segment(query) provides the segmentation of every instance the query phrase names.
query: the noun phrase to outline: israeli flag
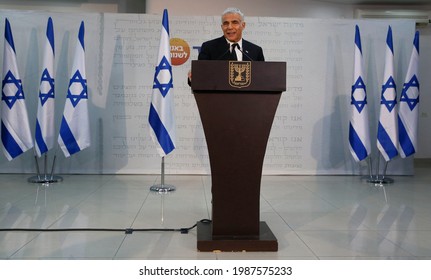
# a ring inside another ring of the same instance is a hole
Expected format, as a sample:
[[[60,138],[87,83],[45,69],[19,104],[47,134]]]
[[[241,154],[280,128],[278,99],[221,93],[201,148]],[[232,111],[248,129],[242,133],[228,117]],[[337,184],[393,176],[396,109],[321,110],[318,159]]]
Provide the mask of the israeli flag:
[[[33,143],[23,89],[22,82],[19,76],[16,58],[15,48],[10,24],[7,18],[5,21],[5,37],[4,46],[3,69],[1,111],[1,139],[3,146],[3,150],[5,155],[9,161],[15,158],[33,147]]]
[[[384,76],[381,94],[380,113],[377,135],[377,146],[380,152],[387,162],[398,155],[398,135],[397,112],[397,100],[396,85],[394,77],[394,54],[392,34],[392,28],[389,26],[387,35]]]
[[[367,101],[366,86],[364,80],[363,61],[362,54],[361,41],[359,28],[356,24],[354,59],[354,76],[351,94],[351,116],[349,126],[349,148],[354,159],[359,162],[363,160],[369,156],[371,151],[371,147],[369,133],[369,122]]]
[[[161,35],[157,65],[155,71],[152,96],[149,115],[150,133],[153,141],[156,145],[158,153],[162,157],[172,152],[175,148],[176,128],[175,129],[174,106],[173,83],[171,59],[170,54],[168,11],[165,8],[163,15]]]
[[[58,142],[65,156],[68,157],[90,146],[90,128],[88,112],[88,96],[86,75],[85,68],[84,26],[84,22],[81,21],[75,53],[66,101],[63,116],[61,122]]]
[[[55,96],[54,85],[54,59],[55,55],[53,22],[51,17],[50,17],[47,24],[45,45],[43,57],[43,63],[39,91],[39,95],[35,134],[35,146],[36,152],[39,157],[53,148],[55,141],[54,122],[55,108],[55,104],[54,100]]]
[[[413,48],[408,68],[399,103],[398,123],[399,133],[399,144],[400,148],[399,151],[402,158],[405,158],[415,153],[417,149],[417,130],[419,110],[419,79],[418,75],[419,53],[419,31],[416,31],[413,44]]]

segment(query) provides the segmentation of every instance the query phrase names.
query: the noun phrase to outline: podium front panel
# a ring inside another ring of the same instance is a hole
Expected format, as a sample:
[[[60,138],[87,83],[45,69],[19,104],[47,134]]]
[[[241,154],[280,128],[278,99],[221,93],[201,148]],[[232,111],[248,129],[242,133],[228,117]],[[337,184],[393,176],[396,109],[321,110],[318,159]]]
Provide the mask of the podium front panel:
[[[260,221],[260,188],[263,163],[268,140],[276,110],[282,93],[286,88],[286,62],[242,62],[220,61],[192,61],[192,87],[200,115],[208,148],[211,169],[212,221],[210,228],[201,223],[198,229],[198,247],[204,250],[218,249],[251,250],[276,250],[278,243],[265,223]],[[211,236],[206,235],[210,230]]]

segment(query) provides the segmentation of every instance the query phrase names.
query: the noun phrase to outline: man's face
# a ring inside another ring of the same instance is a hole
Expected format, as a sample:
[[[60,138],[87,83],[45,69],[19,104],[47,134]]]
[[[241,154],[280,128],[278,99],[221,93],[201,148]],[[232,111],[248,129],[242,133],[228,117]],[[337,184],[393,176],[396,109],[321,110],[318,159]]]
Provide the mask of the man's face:
[[[233,14],[227,14],[222,17],[222,23],[221,27],[223,31],[224,35],[225,38],[232,42],[238,42],[242,37],[242,32],[245,27],[245,22],[242,21],[240,15],[232,13]]]

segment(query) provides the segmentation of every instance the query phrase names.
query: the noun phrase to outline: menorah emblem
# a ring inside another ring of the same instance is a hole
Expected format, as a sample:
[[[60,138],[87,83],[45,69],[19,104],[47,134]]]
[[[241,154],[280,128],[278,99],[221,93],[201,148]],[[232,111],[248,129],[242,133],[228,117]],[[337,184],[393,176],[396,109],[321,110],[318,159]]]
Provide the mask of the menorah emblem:
[[[251,62],[249,61],[229,61],[229,84],[233,87],[239,88],[246,87],[250,86],[251,82]]]

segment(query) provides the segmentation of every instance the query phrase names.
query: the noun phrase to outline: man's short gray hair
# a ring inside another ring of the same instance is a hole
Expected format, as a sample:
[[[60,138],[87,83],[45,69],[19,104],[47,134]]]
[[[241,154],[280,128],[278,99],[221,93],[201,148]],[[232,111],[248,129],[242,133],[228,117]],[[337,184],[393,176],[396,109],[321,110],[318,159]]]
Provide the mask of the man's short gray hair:
[[[241,19],[241,21],[244,21],[244,15],[241,11],[240,9],[232,7],[228,8],[222,13],[222,19],[221,19],[223,22],[223,17],[227,14],[236,14],[240,15]]]

